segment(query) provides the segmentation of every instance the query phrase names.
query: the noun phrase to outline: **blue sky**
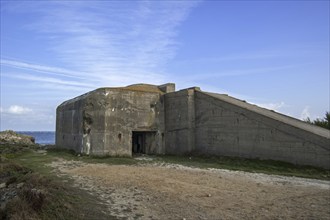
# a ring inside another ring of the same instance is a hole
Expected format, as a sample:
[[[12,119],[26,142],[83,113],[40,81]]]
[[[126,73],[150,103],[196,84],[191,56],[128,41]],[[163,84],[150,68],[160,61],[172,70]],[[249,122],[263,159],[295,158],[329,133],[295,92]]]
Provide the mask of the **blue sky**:
[[[1,130],[55,130],[56,107],[64,101],[99,87],[125,86],[136,83],[162,84],[168,82],[175,82],[178,89],[194,86],[200,86],[202,90],[227,94],[300,119],[323,117],[329,108],[329,1],[160,1],[5,1],[1,0]]]

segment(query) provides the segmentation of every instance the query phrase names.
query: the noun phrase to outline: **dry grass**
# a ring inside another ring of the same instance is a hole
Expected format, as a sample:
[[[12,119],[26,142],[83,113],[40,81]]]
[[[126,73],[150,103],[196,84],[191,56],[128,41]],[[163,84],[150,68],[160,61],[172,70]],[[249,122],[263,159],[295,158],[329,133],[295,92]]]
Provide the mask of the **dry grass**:
[[[5,176],[12,181],[6,183],[6,187],[1,190],[1,194],[8,196],[4,204],[2,204],[3,207],[0,211],[0,219],[60,219],[90,219],[96,216],[97,219],[106,219],[106,216],[100,210],[102,207],[96,199],[88,195],[84,191],[70,187],[67,183],[57,180],[51,179],[34,172],[29,172],[25,174],[22,172],[17,173],[16,171],[19,165],[7,164],[6,167],[7,173],[5,174],[1,171],[0,175]],[[20,170],[26,170],[23,166]],[[14,168],[10,172],[8,168]]]
[[[19,164],[20,160],[16,160],[18,164],[11,159],[7,159],[1,156],[0,167],[0,183],[2,186],[0,189],[1,200],[0,219],[14,219],[12,220],[36,219],[110,219],[102,211],[104,207],[97,198],[80,189],[74,188],[68,182],[54,176],[48,172],[42,172],[43,175],[37,172],[39,167],[44,166],[38,161],[34,161],[33,157],[29,158],[31,163],[36,163],[36,166],[28,168]]]
[[[121,89],[137,91],[149,92],[162,93],[163,93],[158,87],[154,85],[144,84],[135,84],[137,85],[132,85],[125,87],[119,88]]]

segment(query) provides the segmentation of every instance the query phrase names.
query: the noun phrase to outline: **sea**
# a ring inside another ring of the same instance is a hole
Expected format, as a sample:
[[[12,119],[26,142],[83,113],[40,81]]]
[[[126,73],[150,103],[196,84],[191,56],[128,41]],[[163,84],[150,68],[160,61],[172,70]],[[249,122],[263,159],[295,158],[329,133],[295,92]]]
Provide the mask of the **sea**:
[[[55,132],[53,131],[17,131],[17,133],[23,134],[27,135],[32,136],[35,138],[35,143],[42,145],[54,145],[55,143]]]

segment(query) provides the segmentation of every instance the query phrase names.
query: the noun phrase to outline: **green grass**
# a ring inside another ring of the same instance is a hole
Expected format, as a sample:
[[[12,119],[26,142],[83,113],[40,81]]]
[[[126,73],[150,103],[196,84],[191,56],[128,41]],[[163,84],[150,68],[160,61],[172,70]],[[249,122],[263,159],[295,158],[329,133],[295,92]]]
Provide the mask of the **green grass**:
[[[268,160],[248,159],[232,157],[217,157],[195,156],[176,156],[170,155],[152,156],[153,160],[151,161],[144,161],[133,159],[135,158],[121,157],[87,156],[86,155],[78,156],[74,151],[54,149],[48,150],[46,155],[32,151],[27,151],[24,147],[24,151],[14,154],[10,154],[10,158],[11,158],[18,163],[43,174],[49,173],[52,169],[48,166],[44,166],[44,164],[50,163],[58,158],[62,158],[68,160],[73,160],[82,161],[88,163],[103,163],[111,165],[134,165],[146,163],[162,162],[169,163],[179,164],[187,166],[201,168],[205,169],[210,168],[234,170],[247,171],[245,172],[263,173],[276,175],[295,176],[299,177],[321,179],[326,180],[330,180],[330,170],[323,169],[309,166],[299,166],[288,163],[278,161]]]
[[[284,162],[269,160],[247,159],[231,157],[214,157],[192,156],[175,156],[171,155],[153,156],[149,156],[154,159],[150,161],[141,160],[137,160],[133,158],[123,157],[111,157],[89,156],[84,155],[78,156],[73,151],[67,150],[52,149],[47,151],[47,154],[45,155],[31,151],[24,151],[23,153],[15,154],[15,156],[10,156],[13,160],[29,168],[37,171],[43,174],[49,173],[52,169],[48,166],[44,166],[45,164],[50,163],[58,158],[62,158],[68,160],[73,160],[82,161],[88,163],[103,163],[111,165],[135,165],[149,163],[161,162],[179,164],[186,166],[205,169],[210,168],[234,170],[238,170],[247,172],[262,173],[277,175],[294,176],[308,178],[313,178],[317,179],[330,180],[330,170],[323,169],[309,166],[299,166]]]
[[[179,164],[191,167],[203,168],[204,169],[210,168],[223,169],[245,171],[245,172],[262,173],[276,175],[294,176],[299,177],[321,179],[326,180],[330,180],[330,170],[323,169],[309,166],[299,166],[284,162],[278,161],[269,160],[247,159],[231,157],[207,157],[179,156],[175,156],[165,155],[167,156],[156,157],[155,160],[157,161],[169,163]]]
[[[6,187],[2,189],[1,193],[14,193],[18,195],[10,199],[4,208],[0,210],[0,219],[67,219],[117,219],[102,212],[106,209],[105,205],[100,204],[100,200],[96,197],[89,194],[85,191],[72,186],[72,181],[63,181],[66,177],[58,177],[51,172],[52,168],[45,165],[59,158],[71,159],[75,159],[76,156],[66,151],[57,151],[59,152],[49,151],[47,154],[39,153],[32,148],[27,148],[15,147],[13,154],[13,149],[4,149],[12,146],[3,146],[1,148],[11,153],[1,154],[0,167],[0,183],[6,184]],[[23,184],[22,188],[16,187],[20,184]]]
[[[23,154],[18,155],[15,157],[11,158],[11,160],[23,166],[33,170],[41,174],[43,174],[48,175],[52,169],[51,167],[45,165],[52,162],[52,161],[56,159],[57,158],[47,155],[41,155],[38,153],[32,151],[28,151]]]
[[[45,176],[35,172],[31,172],[26,174],[22,174],[17,183],[23,182],[24,186],[20,189],[17,189],[17,196],[8,202],[6,208],[1,215],[2,219],[73,219],[71,220],[80,219],[112,219],[101,212],[106,208],[104,206],[99,204],[100,202],[97,198],[90,195],[84,191],[70,186],[64,182],[51,178]],[[15,184],[13,181],[11,184]]]
[[[55,148],[47,150],[47,155],[51,157],[58,157],[69,160],[74,160],[81,161],[89,163],[104,163],[112,165],[134,165],[138,163],[138,161],[133,158],[127,157],[120,157],[100,156],[94,156],[82,155],[78,154],[71,150],[59,149],[53,149]]]
[[[15,154],[10,155],[10,159],[29,168],[37,171],[40,173],[45,174],[49,173],[52,169],[51,167],[45,165],[50,163],[60,158],[62,159],[80,161],[88,163],[103,163],[111,165],[135,165],[139,163],[139,161],[133,158],[125,157],[115,157],[93,156],[85,156],[87,155],[78,156],[75,152],[68,150],[50,149],[45,153],[38,153],[38,151],[31,150],[22,152]]]
[[[32,149],[37,149],[38,147],[37,145],[33,145],[17,144],[0,144],[0,155],[7,158],[11,158],[15,157],[20,154],[24,153],[31,150]]]
[[[299,177],[330,180],[330,170],[326,170],[308,166],[297,166],[289,163],[267,160],[247,159],[228,157],[177,156],[166,155],[158,156],[147,156],[153,160],[136,160],[135,158],[119,157],[111,157],[79,156],[74,152],[67,150],[57,150],[53,149],[46,152],[38,151],[36,147],[21,146],[10,149],[6,149],[13,146],[1,146],[1,152],[6,152],[1,155],[0,183],[4,182],[8,185],[13,184],[24,183],[24,187],[18,191],[17,197],[9,202],[4,212],[0,213],[2,219],[45,219],[115,219],[106,215],[101,211],[106,208],[98,202],[100,202],[97,197],[93,196],[78,188],[72,187],[72,181],[67,177],[58,177],[51,172],[52,168],[46,165],[54,161],[60,159],[82,161],[88,163],[103,163],[111,165],[135,165],[161,163],[169,163],[205,169],[211,168],[235,170],[276,175],[295,176]],[[42,197],[38,196],[37,192],[41,192]]]
[[[86,155],[80,156],[71,151],[65,150],[48,150],[46,155],[39,154],[32,152],[26,152],[16,157],[15,160],[19,159],[25,166],[32,169],[36,169],[40,172],[45,173],[49,172],[52,168],[45,166],[41,166],[44,164],[49,163],[58,158],[62,158],[68,160],[73,160],[82,161],[88,163],[103,163],[111,165],[134,165],[159,162],[178,164],[191,167],[206,169],[210,168],[234,170],[257,173],[262,173],[276,175],[292,176],[317,179],[330,180],[330,170],[323,169],[309,166],[299,166],[284,162],[269,160],[247,159],[232,157],[214,157],[192,156],[176,156],[170,155],[152,156],[148,156],[154,159],[149,161],[143,160],[137,160],[133,158],[123,157],[109,157],[87,156]]]

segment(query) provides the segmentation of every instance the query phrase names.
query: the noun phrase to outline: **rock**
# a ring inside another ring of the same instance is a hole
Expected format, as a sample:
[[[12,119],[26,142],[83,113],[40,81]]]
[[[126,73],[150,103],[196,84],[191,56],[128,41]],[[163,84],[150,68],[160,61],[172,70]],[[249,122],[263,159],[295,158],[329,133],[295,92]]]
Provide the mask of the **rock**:
[[[24,183],[22,182],[23,183],[18,183],[16,187],[17,189],[18,187],[18,189],[23,187]]]
[[[208,194],[207,197],[211,197],[211,194]]]
[[[1,183],[0,185],[0,189],[5,188],[6,188],[6,183]]]
[[[30,145],[34,145],[35,143],[35,138],[31,136],[20,134],[17,133],[11,130],[8,130],[0,132],[0,144],[15,144]]]

